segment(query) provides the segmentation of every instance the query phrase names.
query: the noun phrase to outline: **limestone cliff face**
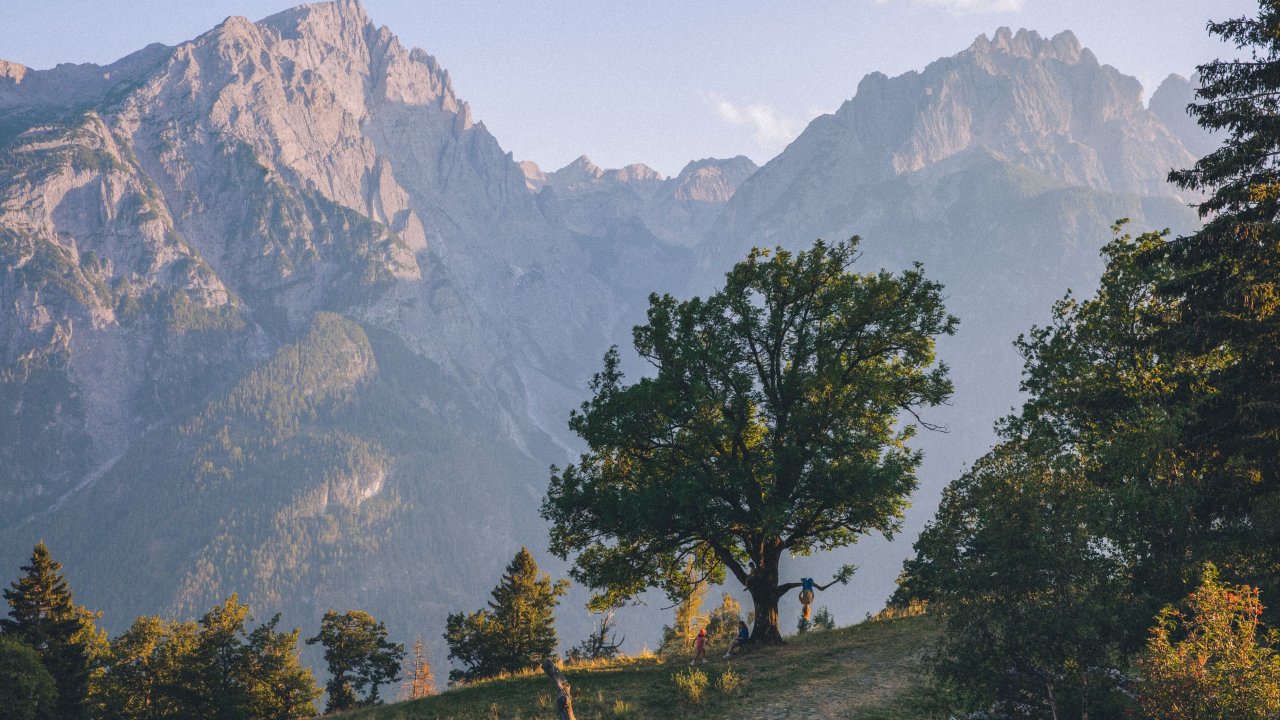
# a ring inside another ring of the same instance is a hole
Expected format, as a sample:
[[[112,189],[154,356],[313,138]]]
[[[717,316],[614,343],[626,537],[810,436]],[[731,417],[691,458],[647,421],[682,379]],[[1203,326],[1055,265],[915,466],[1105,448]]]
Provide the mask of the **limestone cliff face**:
[[[1199,76],[1194,74],[1190,79],[1172,73],[1158,87],[1151,97],[1148,107],[1179,139],[1190,152],[1197,157],[1201,157],[1220,147],[1225,137],[1225,133],[1221,131],[1210,132],[1200,126],[1188,111],[1188,106],[1197,102],[1196,91],[1199,86]]]
[[[44,72],[0,62],[0,407],[0,560],[12,566],[37,538],[46,538],[76,572],[79,596],[121,624],[143,612],[195,613],[230,592],[305,624],[329,606],[365,606],[401,626],[433,627],[490,584],[515,548],[544,534],[536,513],[548,465],[570,458],[566,419],[604,351],[640,317],[644,297],[687,268],[689,246],[754,165],[704,161],[696,174],[668,180],[645,167],[558,173],[550,186],[537,186],[454,93],[448,73],[428,53],[405,47],[352,0],[296,7],[255,23],[236,16],[178,47],[152,46],[108,66],[61,66]]]
[[[753,245],[793,244],[863,233],[869,268],[922,260],[943,281],[966,334],[943,353],[954,368],[975,368],[956,400],[970,414],[940,450],[934,485],[985,448],[990,421],[1016,388],[1017,363],[1004,349],[1066,286],[1096,278],[1096,252],[1112,219],[1181,227],[1193,221],[1161,178],[1192,156],[1156,112],[1142,108],[1137,82],[1098,62],[1071,37],[1001,31],[953,57],[895,79],[870,75],[837,113],[819,118],[780,156],[759,169],[745,157],[698,160],[668,178],[641,164],[602,170],[584,157],[553,173],[513,159],[454,93],[448,74],[431,55],[402,45],[352,0],[297,7],[257,22],[237,17],[178,47],[151,46],[108,66],[66,66],[40,71],[0,62],[0,559],[10,568],[41,537],[75,573],[78,598],[123,624],[142,612],[196,613],[232,591],[296,624],[312,624],[326,607],[365,607],[407,636],[476,601],[519,545],[537,546],[545,530],[535,515],[549,466],[573,455],[566,421],[608,346],[625,342],[652,291],[708,290]],[[857,560],[867,571],[897,573],[892,550],[884,562]]]
[[[0,71],[0,404],[10,410],[0,417],[0,535],[9,566],[39,537],[47,537],[67,563],[82,568],[84,599],[108,609],[117,621],[166,608],[192,612],[230,590],[296,615],[327,604],[381,607],[393,622],[436,620],[495,573],[516,547],[541,533],[534,513],[548,463],[565,461],[565,416],[615,329],[617,292],[607,280],[580,271],[588,253],[543,212],[516,164],[454,94],[447,73],[425,52],[405,48],[352,1],[302,6],[255,23],[237,17],[178,47],[154,46],[109,66],[63,66],[42,72],[5,62]],[[413,562],[436,591],[404,594],[404,572]],[[414,551],[452,546],[472,532],[490,538],[467,553]],[[340,392],[326,389],[352,368],[360,370]]]
[[[788,226],[803,235],[811,235],[829,219],[833,193],[843,194],[840,205],[856,204],[858,195],[880,182],[914,173],[956,157],[991,155],[1011,165],[1063,183],[1109,192],[1175,196],[1164,180],[1171,168],[1188,166],[1195,158],[1172,132],[1143,105],[1139,81],[1103,64],[1068,31],[1048,39],[1031,31],[1000,28],[991,39],[981,35],[966,51],[895,78],[872,72],[859,83],[856,95],[833,114],[817,118],[786,151],[746,182],[722,218],[716,238],[747,237],[766,243],[781,240],[764,234],[763,227]]]

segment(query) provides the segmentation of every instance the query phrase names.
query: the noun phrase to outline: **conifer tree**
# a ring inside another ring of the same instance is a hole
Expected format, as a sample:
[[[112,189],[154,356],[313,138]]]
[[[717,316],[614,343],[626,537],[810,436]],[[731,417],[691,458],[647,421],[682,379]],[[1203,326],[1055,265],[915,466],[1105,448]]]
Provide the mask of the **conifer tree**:
[[[88,686],[91,668],[100,636],[94,625],[95,615],[74,604],[71,591],[61,572],[61,565],[53,559],[46,545],[41,541],[34,548],[30,564],[21,567],[23,575],[2,594],[10,606],[9,617],[0,620],[0,633],[21,641],[35,650],[57,686],[57,717],[66,720],[77,720],[88,717]]]
[[[1280,368],[1274,352],[1280,340],[1280,123],[1280,1],[1260,0],[1257,15],[1209,23],[1209,32],[1247,53],[1245,57],[1213,61],[1197,68],[1202,85],[1188,110],[1205,129],[1222,131],[1224,144],[1188,169],[1171,172],[1170,179],[1181,187],[1208,194],[1198,208],[1206,223],[1200,231],[1161,246],[1145,258],[1150,265],[1167,264],[1173,272],[1156,289],[1177,311],[1164,322],[1156,323],[1156,353],[1170,361],[1198,368],[1172,399],[1186,417],[1177,442],[1188,450],[1206,458],[1204,492],[1196,498],[1197,513],[1209,529],[1196,538],[1196,557],[1213,556],[1229,576],[1252,579],[1268,594],[1280,593],[1280,522],[1280,456],[1274,451],[1280,431]]]
[[[450,656],[463,664],[465,668],[450,671],[450,681],[479,679],[535,666],[543,659],[555,655],[558,641],[555,629],[553,612],[559,600],[567,591],[568,583],[563,580],[553,582],[549,575],[539,573],[536,562],[527,549],[522,547],[508,566],[499,584],[494,588],[488,608],[470,614],[456,613],[448,615],[445,638],[450,646]]]
[[[408,700],[418,699],[434,694],[435,688],[434,672],[429,660],[427,647],[420,635],[415,638],[412,655],[406,662],[407,669],[404,675],[405,679],[402,685],[401,699]]]

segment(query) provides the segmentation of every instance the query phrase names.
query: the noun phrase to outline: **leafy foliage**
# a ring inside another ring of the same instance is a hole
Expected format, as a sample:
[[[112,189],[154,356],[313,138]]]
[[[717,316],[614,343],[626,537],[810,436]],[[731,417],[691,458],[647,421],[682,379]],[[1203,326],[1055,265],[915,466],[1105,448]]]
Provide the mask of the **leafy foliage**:
[[[1187,598],[1183,609],[1168,605],[1159,613],[1145,652],[1139,660],[1139,703],[1146,714],[1154,720],[1263,720],[1280,716],[1280,655],[1276,648],[1280,640],[1280,633],[1261,624],[1262,606],[1257,588],[1220,582],[1215,566],[1208,564],[1199,588]]]
[[[741,692],[746,682],[742,674],[736,671],[731,665],[727,665],[716,676],[712,684],[718,692],[724,695],[733,695]]]
[[[709,678],[703,670],[692,667],[672,673],[671,679],[678,693],[683,700],[692,704],[698,704],[702,702],[705,691],[710,683]]]
[[[314,700],[320,695],[310,669],[302,664],[298,654],[298,629],[286,633],[278,630],[279,615],[250,631],[247,627],[250,609],[233,595],[204,615],[199,622],[174,622],[146,616],[138,618],[128,630],[112,640],[102,671],[94,679],[92,696],[96,717],[106,720],[164,720],[189,717],[218,718],[229,720],[292,720],[315,716]]]
[[[1028,447],[1009,441],[978,462],[971,471],[947,488],[938,516],[919,538],[916,558],[907,562],[906,580],[895,601],[926,599],[941,611],[948,625],[930,664],[961,708],[985,711],[995,708],[1001,717],[1111,715],[1119,705],[1116,668],[1123,667],[1128,598],[1123,565],[1091,532],[1098,495],[1083,481],[1075,467],[1053,465]]]
[[[323,646],[325,659],[331,676],[325,688],[328,693],[326,713],[347,710],[355,707],[382,704],[379,687],[397,681],[404,656],[404,645],[388,642],[386,627],[366,612],[358,610],[350,610],[342,614],[330,610],[325,613],[319,634],[306,640],[307,645],[319,643]]]
[[[1020,413],[1004,423],[1002,444],[949,489],[934,524],[921,536],[896,600],[936,600],[948,622],[937,665],[968,706],[985,710],[993,703],[1010,714],[1071,703],[1090,710],[1118,680],[1126,655],[1142,645],[1137,631],[1159,607],[1185,594],[1185,585],[1203,562],[1214,561],[1229,576],[1280,592],[1280,465],[1274,445],[1280,434],[1280,379],[1274,357],[1280,338],[1280,170],[1276,158],[1280,134],[1274,122],[1280,100],[1280,5],[1262,0],[1258,16],[1210,24],[1210,31],[1251,51],[1246,61],[1216,61],[1200,68],[1203,87],[1191,110],[1206,128],[1229,131],[1223,147],[1170,178],[1183,187],[1208,193],[1199,211],[1208,220],[1199,232],[1172,240],[1160,233],[1119,237],[1106,248],[1107,267],[1095,297],[1081,303],[1069,297],[1055,307],[1053,323],[1019,341],[1027,361],[1023,387],[1031,397]],[[1202,634],[1246,608],[1221,605],[1200,620],[1167,608],[1148,647],[1147,667],[1161,683],[1159,717],[1179,702],[1217,713],[1193,698],[1216,695],[1225,703],[1271,693],[1267,680],[1235,672],[1242,685],[1209,689],[1214,677],[1193,648],[1172,636],[1179,631]],[[1197,602],[1223,597],[1210,577]],[[1194,668],[1178,668],[1185,650]]]
[[[952,332],[956,321],[943,310],[939,285],[925,279],[919,267],[896,276],[886,272],[861,275],[849,271],[857,256],[857,239],[829,246],[821,241],[800,254],[755,250],[727,274],[724,289],[705,300],[651,295],[647,323],[634,329],[635,350],[657,370],[655,376],[624,386],[616,348],[605,355],[604,368],[591,382],[593,396],[569,422],[591,449],[574,465],[553,472],[542,515],[552,522],[551,549],[562,558],[576,552],[574,578],[600,591],[596,602],[609,604],[657,585],[676,601],[689,593],[688,560],[703,578],[719,582],[727,569],[751,592],[756,611],[755,634],[761,642],[778,641],[777,601],[797,583],[779,584],[779,562],[784,552],[805,553],[847,545],[869,531],[893,534],[914,482],[919,455],[906,447],[915,426],[898,427],[898,415],[945,401],[951,391],[945,366],[934,366],[934,336]]]
[[[472,613],[452,613],[447,617],[445,638],[450,647],[449,656],[459,661],[464,667],[450,671],[450,681],[471,681],[534,667],[544,659],[555,655],[558,642],[554,624],[553,610],[568,588],[568,582],[563,580],[553,582],[548,574],[540,574],[532,554],[523,546],[507,567],[502,579],[492,592],[488,607]]]
[[[692,651],[694,639],[702,619],[701,612],[707,589],[707,584],[699,579],[698,574],[692,563],[688,561],[685,568],[688,592],[675,606],[673,624],[668,626],[664,625],[658,650],[659,654],[684,654]]]
[[[54,720],[58,694],[55,682],[42,663],[39,654],[31,647],[15,639],[0,636],[0,720]]]

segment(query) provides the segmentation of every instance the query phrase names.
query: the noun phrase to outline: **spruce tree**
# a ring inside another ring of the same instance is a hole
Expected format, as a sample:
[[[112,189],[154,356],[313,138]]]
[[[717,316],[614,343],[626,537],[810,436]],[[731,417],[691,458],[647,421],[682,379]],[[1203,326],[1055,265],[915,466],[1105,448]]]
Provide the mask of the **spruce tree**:
[[[1196,555],[1214,557],[1228,576],[1251,579],[1268,594],[1280,593],[1280,522],[1280,457],[1275,450],[1280,431],[1280,368],[1275,351],[1280,342],[1280,136],[1280,1],[1260,0],[1258,15],[1210,23],[1209,32],[1245,51],[1246,58],[1213,61],[1198,68],[1202,86],[1188,111],[1207,129],[1223,131],[1225,143],[1188,169],[1173,172],[1169,178],[1183,188],[1207,193],[1199,209],[1207,224],[1197,233],[1176,239],[1150,254],[1149,264],[1167,263],[1174,271],[1156,290],[1177,309],[1170,321],[1157,324],[1157,354],[1186,366],[1202,368],[1182,386],[1173,401],[1188,417],[1178,439],[1183,447],[1211,460],[1203,473],[1211,480],[1198,500],[1207,530]]]
[[[450,646],[450,656],[463,664],[465,668],[450,671],[450,680],[473,680],[536,666],[542,659],[555,656],[558,640],[554,625],[554,609],[568,588],[567,580],[552,581],[549,575],[539,573],[536,562],[527,549],[522,547],[508,566],[500,582],[492,591],[488,609],[469,614],[455,613],[448,616],[445,638]]]
[[[30,564],[21,567],[23,575],[2,594],[10,607],[9,618],[0,619],[0,632],[34,648],[57,686],[57,717],[67,720],[77,720],[88,717],[88,683],[96,645],[100,638],[93,622],[95,615],[76,605],[59,563],[53,559],[46,545],[41,541],[34,548]]]

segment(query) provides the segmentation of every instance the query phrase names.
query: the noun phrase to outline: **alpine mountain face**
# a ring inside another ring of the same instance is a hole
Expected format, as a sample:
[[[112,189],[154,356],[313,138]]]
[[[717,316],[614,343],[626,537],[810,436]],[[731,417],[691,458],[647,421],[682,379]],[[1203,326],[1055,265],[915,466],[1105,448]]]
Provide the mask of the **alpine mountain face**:
[[[584,157],[553,173],[514,160],[454,93],[448,73],[426,52],[405,47],[352,0],[297,7],[257,22],[237,17],[178,47],[152,45],[108,66],[66,65],[42,71],[0,61],[0,567],[13,568],[44,538],[74,579],[78,601],[103,611],[113,631],[142,613],[196,614],[235,591],[259,613],[284,612],[286,623],[313,625],[327,608],[366,608],[402,637],[443,626],[447,612],[472,605],[519,546],[543,547],[545,528],[536,513],[551,466],[577,452],[566,422],[610,344],[626,346],[652,292],[706,292],[753,245],[804,247],[817,238],[864,237],[863,269],[923,261],[930,276],[943,281],[962,330],[941,352],[958,382],[953,407],[935,419],[952,432],[928,437],[920,515],[930,513],[942,484],[990,445],[990,424],[1015,401],[1019,362],[1010,344],[1068,288],[1091,289],[1112,221],[1130,216],[1137,227],[1191,228],[1194,216],[1163,176],[1193,161],[1188,132],[1144,107],[1138,82],[1099,62],[1072,37],[1003,31],[915,74],[867,77],[837,113],[820,117],[784,152],[760,168],[746,157],[698,160],[670,179],[642,165],[602,170]],[[911,538],[857,554],[866,580],[832,605],[855,617],[884,600]],[[586,633],[586,613],[567,613],[562,638]]]

